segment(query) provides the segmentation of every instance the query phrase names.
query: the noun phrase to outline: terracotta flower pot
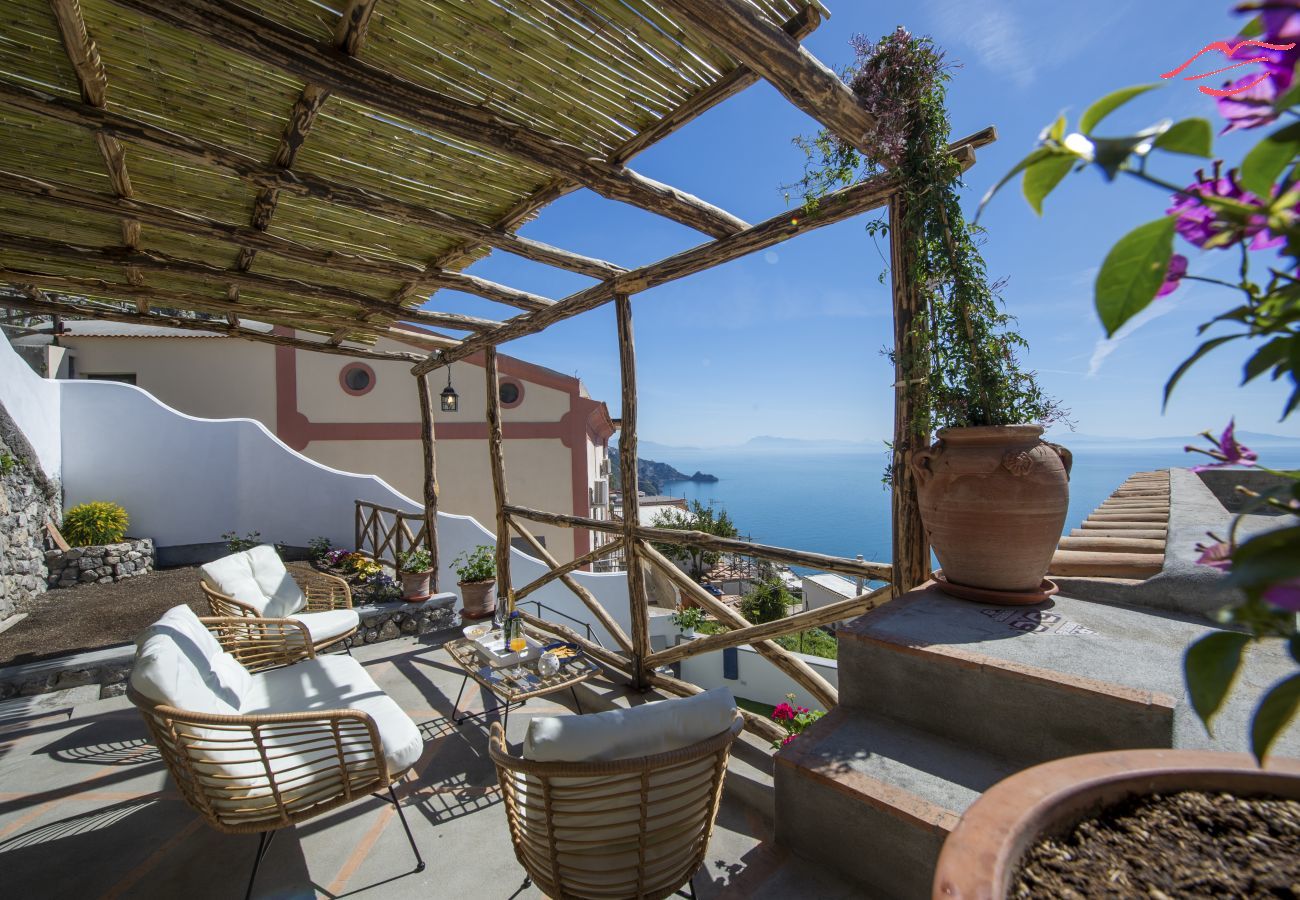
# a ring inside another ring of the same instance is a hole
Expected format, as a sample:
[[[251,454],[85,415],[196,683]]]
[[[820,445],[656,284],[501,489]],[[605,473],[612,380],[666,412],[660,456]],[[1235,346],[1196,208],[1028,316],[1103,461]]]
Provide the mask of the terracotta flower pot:
[[[399,574],[402,586],[402,599],[411,602],[421,602],[428,599],[432,592],[431,586],[432,568],[423,572],[403,572]]]
[[[1041,441],[1042,425],[1015,425],[940,429],[937,443],[914,456],[922,521],[947,581],[966,587],[1011,593],[1038,592],[1059,540],[1068,510],[1070,454],[1065,448]]]
[[[1250,755],[1207,751],[1152,749],[1105,752],[1059,759],[1021,771],[994,785],[969,807],[942,847],[932,888],[932,900],[998,900],[1006,896],[1022,856],[1040,837],[1064,834],[1076,824],[1132,797],[1189,790],[1230,793],[1238,797],[1265,796],[1300,799],[1300,761],[1270,757],[1262,770]]]
[[[495,579],[485,581],[471,582],[457,582],[461,592],[463,606],[461,613],[463,618],[477,619],[491,616],[496,609]]]

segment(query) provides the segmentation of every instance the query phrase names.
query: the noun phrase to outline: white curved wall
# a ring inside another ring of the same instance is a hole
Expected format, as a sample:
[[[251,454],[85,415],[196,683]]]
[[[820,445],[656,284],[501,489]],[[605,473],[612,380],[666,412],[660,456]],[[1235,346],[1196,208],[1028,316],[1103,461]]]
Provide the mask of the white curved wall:
[[[7,340],[0,338],[0,401],[33,448],[43,471],[49,478],[58,478],[62,469],[60,431],[61,383],[39,377],[14,350]]]

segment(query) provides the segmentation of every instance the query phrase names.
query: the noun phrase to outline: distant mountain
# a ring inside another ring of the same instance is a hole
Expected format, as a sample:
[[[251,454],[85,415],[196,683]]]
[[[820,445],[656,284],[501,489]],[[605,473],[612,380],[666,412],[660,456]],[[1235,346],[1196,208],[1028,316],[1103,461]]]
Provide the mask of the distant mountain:
[[[715,482],[719,480],[716,476],[698,471],[688,476],[669,464],[638,457],[638,479],[640,490],[649,495],[662,493],[664,485],[668,483],[689,481],[700,482]],[[611,490],[621,490],[621,474],[617,448],[610,446],[609,451],[611,466]]]
[[[1195,434],[1187,434],[1140,438],[1080,434],[1067,431],[1054,431],[1045,436],[1050,440],[1069,446],[1139,445],[1146,447],[1181,447],[1189,444],[1198,445],[1204,442]],[[1263,446],[1274,447],[1300,447],[1300,436],[1288,436],[1246,431],[1237,431],[1235,436],[1239,442],[1249,447]]]
[[[785,448],[796,449],[827,448],[861,448],[871,442],[850,441],[835,439],[812,439],[784,437],[763,435],[750,438],[743,446],[750,449],[781,449]]]

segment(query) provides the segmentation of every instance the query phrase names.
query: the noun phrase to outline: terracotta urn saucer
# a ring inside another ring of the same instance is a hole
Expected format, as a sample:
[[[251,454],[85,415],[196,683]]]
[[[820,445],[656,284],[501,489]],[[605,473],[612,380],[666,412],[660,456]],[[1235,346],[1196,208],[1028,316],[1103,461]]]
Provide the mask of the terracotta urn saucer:
[[[1033,605],[1043,602],[1059,592],[1059,587],[1049,579],[1044,578],[1038,589],[1033,591],[1016,592],[985,589],[958,584],[948,581],[944,576],[942,570],[936,570],[931,576],[939,589],[948,595],[962,599],[976,602],[1010,606]]]
[[[1300,760],[1270,757],[1261,769],[1251,755],[1197,750],[1145,749],[1102,752],[1059,759],[1018,772],[988,789],[967,810],[942,847],[932,887],[932,900],[1000,900],[1006,896],[1021,858],[1040,837],[1065,833],[1074,825],[1132,797],[1189,790],[1231,793],[1239,797],[1264,796],[1300,799]]]

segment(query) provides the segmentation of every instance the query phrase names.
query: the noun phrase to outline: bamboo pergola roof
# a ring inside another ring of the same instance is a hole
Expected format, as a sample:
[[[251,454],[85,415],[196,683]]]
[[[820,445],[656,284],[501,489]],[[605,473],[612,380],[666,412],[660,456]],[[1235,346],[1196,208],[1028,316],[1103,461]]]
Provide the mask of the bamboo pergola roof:
[[[504,327],[500,320],[420,309],[432,294],[445,287],[490,299],[509,315],[551,309],[556,301],[460,272],[495,249],[606,281],[627,271],[619,265],[514,235],[545,204],[581,186],[688,225],[716,240],[743,232],[748,224],[701,199],[642,176],[624,164],[637,153],[760,77],[666,2],[642,0],[345,0],[337,11],[310,0],[8,0],[0,53],[0,213],[0,277],[10,297],[44,313],[73,302],[77,314],[136,320],[160,308],[221,316],[236,334],[241,316],[322,335],[328,348],[392,335],[431,349],[459,347],[459,335],[443,340],[400,329],[403,321],[466,333],[481,348]],[[748,10],[797,39],[813,31],[825,12],[815,0],[751,0]]]

